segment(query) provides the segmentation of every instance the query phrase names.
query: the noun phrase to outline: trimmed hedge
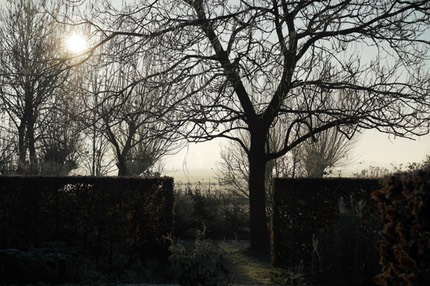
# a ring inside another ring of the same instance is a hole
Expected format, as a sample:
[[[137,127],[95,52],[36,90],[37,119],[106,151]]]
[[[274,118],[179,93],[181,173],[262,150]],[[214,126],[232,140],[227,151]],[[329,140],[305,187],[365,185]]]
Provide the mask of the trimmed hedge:
[[[430,168],[427,169],[406,173],[397,174],[386,178],[382,189],[375,191],[372,195],[377,202],[384,225],[381,233],[383,237],[378,243],[382,272],[373,279],[377,285],[430,285]]]
[[[299,179],[275,178],[273,184],[272,249],[272,264],[287,268],[302,264],[307,271],[313,266],[312,255],[318,255],[314,253],[316,238],[320,238],[332,230],[333,225],[339,217],[339,200],[343,197],[345,202],[357,202],[362,201],[366,202],[364,209],[364,221],[376,216],[376,204],[370,198],[371,192],[379,188],[379,181],[375,179],[359,179],[339,178],[317,179],[307,178]]]
[[[44,177],[22,176],[0,176],[0,249],[14,248],[25,250],[40,246],[53,241],[61,241],[69,245],[78,246],[85,255],[93,257],[99,267],[107,267],[112,266],[114,255],[118,253],[136,256],[140,259],[144,260],[153,258],[167,260],[168,256],[168,245],[163,236],[173,231],[173,178],[155,178],[151,179],[108,177]]]

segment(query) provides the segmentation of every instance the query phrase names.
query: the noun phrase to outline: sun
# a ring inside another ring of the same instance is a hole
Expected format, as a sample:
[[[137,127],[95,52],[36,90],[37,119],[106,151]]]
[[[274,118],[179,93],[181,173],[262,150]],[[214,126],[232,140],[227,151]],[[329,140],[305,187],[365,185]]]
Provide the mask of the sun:
[[[65,42],[67,50],[72,53],[78,54],[83,52],[87,50],[88,48],[88,43],[86,38],[82,35],[74,33],[75,34],[72,34],[67,38]]]

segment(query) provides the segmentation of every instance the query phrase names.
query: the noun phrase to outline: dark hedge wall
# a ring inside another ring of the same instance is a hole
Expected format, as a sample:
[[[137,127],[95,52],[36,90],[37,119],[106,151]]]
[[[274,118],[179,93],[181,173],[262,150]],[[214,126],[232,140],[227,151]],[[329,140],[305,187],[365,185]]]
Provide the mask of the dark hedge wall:
[[[42,177],[20,176],[0,176],[0,249],[13,248],[25,250],[45,244],[52,241],[59,241],[64,242],[68,245],[78,246],[85,254],[93,258],[98,264],[109,263],[115,253],[137,255],[141,259],[157,258],[166,259],[168,255],[167,244],[163,236],[173,231],[173,178],[163,178],[146,179],[138,178],[98,177]]]
[[[308,258],[313,249],[313,236],[318,236],[327,231],[339,215],[339,200],[342,196],[347,201],[358,201],[362,200],[366,202],[366,213],[375,215],[376,211],[376,206],[370,197],[371,192],[379,189],[379,181],[376,179],[353,179],[345,178],[311,179],[310,178],[298,179],[276,178],[273,184],[274,197],[273,204],[272,231],[272,263],[277,266],[286,267],[296,266],[303,262],[305,267],[310,267]]]

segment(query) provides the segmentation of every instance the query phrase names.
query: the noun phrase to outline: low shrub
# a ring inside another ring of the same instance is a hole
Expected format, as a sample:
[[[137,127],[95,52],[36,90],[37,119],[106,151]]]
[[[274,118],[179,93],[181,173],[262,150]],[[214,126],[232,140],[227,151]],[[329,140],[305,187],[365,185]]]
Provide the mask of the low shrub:
[[[215,250],[213,245],[210,241],[205,239],[206,229],[204,225],[202,230],[197,230],[194,245],[190,250],[182,243],[176,240],[171,237],[167,237],[171,244],[169,248],[171,255],[169,259],[172,265],[174,273],[176,273],[177,281],[182,285],[191,285],[195,286],[202,285],[214,286],[223,285],[230,285],[230,278],[228,269],[225,266],[223,262],[223,257],[218,246]]]
[[[210,191],[198,189],[188,189],[185,191],[175,191],[175,227],[174,236],[183,239],[194,239],[195,231],[199,229],[203,223],[206,227],[206,237],[213,239],[249,239],[249,233],[248,227],[249,223],[249,214],[248,201],[240,196],[235,196],[217,191]]]
[[[313,286],[314,284],[305,272],[302,264],[299,265],[285,270],[284,270],[280,273],[273,273],[271,279],[272,282],[277,285],[300,286]]]
[[[318,277],[319,281],[326,285],[371,285],[373,276],[378,273],[378,256],[375,244],[379,237],[378,231],[381,225],[381,222],[377,215],[366,211],[366,204],[363,200],[358,201],[351,199],[339,198],[339,216],[329,228],[322,234],[313,236],[313,247],[311,256],[313,276]]]

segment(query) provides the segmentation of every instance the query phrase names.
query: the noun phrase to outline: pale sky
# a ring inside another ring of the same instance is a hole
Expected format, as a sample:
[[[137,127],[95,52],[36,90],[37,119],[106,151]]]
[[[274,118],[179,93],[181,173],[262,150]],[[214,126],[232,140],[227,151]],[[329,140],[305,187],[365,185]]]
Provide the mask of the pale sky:
[[[402,138],[394,138],[394,136],[381,133],[375,130],[367,130],[361,137],[355,146],[353,154],[353,161],[350,167],[354,171],[364,169],[360,166],[378,166],[390,168],[390,164],[397,166],[400,164],[405,164],[413,162],[420,162],[424,160],[426,155],[430,155],[430,135],[419,137],[413,140]]]
[[[394,136],[382,133],[375,130],[366,130],[359,138],[342,170],[343,176],[349,176],[370,166],[392,169],[392,165],[396,166],[413,162],[420,162],[424,160],[426,155],[430,155],[430,135],[419,137],[415,140],[400,138],[394,138]],[[218,139],[208,142],[191,144],[176,155],[164,158],[164,174],[180,178],[180,180],[188,179],[192,180],[206,179],[210,176],[214,177],[214,173],[220,160],[220,146],[229,142],[225,140]]]

